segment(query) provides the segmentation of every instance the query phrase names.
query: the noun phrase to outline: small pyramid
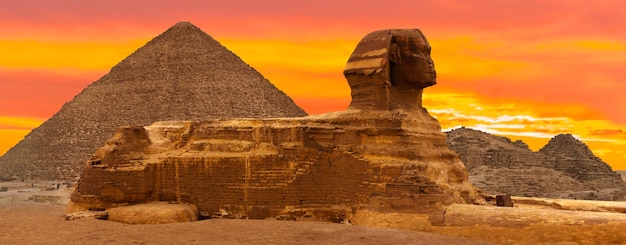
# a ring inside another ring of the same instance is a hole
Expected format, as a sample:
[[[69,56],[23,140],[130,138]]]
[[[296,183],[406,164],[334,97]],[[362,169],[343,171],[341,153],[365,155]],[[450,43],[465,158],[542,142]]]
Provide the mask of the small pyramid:
[[[487,194],[509,193],[513,195],[558,198],[571,198],[601,200],[623,200],[626,192],[621,176],[613,171],[610,166],[594,155],[587,145],[570,134],[561,134],[554,137],[538,152],[531,151],[523,141],[513,141],[504,137],[466,128],[462,128],[446,132],[448,146],[460,156],[469,172],[469,180]]]
[[[577,158],[591,159],[595,159],[597,158],[589,148],[586,144],[577,139],[571,134],[559,134],[554,137],[543,147],[539,151],[544,154],[551,155],[559,154]]]
[[[189,22],[182,22],[175,25],[140,48],[111,69],[109,73],[90,85],[66,104],[52,117],[30,133],[21,141],[0,158],[0,180],[19,179],[40,179],[44,180],[73,179],[81,172],[82,166],[95,150],[114,134],[116,127],[123,125],[149,125],[156,121],[181,120],[203,120],[225,118],[297,117],[307,115],[290,98],[237,56],[201,30]]]

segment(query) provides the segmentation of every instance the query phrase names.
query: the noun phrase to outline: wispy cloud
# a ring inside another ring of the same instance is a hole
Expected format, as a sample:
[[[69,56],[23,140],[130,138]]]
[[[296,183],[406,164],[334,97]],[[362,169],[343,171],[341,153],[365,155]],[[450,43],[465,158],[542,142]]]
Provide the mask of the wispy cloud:
[[[39,126],[43,121],[42,119],[34,118],[16,117],[12,117],[0,116],[0,129],[23,130],[31,130],[31,129]]]

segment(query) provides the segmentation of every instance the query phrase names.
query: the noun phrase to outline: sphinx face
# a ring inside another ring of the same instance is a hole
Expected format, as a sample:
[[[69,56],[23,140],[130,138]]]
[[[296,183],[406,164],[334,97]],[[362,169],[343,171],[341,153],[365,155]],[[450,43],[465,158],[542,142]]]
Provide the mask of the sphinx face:
[[[365,36],[358,44],[348,61],[344,70],[344,74],[351,89],[352,101],[349,108],[354,109],[369,109],[378,110],[401,109],[409,111],[422,109],[422,93],[424,88],[436,84],[436,74],[432,60],[430,56],[431,48],[425,36],[417,29],[387,29],[373,32]]]
[[[436,73],[434,68],[434,64],[430,56],[431,48],[425,38],[419,33],[410,33],[413,35],[392,35],[389,58],[390,62],[390,80],[392,84],[399,87],[421,89],[436,84]]]

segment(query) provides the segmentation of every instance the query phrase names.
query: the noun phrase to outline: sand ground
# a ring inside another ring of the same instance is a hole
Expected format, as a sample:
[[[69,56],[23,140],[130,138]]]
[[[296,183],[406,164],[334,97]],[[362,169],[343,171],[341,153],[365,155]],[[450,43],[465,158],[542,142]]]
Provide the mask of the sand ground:
[[[53,182],[37,183],[13,182],[0,184],[9,188],[7,192],[0,192],[0,244],[374,244],[378,245],[383,244],[493,244],[489,242],[433,233],[366,227],[333,223],[263,220],[207,220],[194,222],[153,225],[131,225],[88,218],[68,221],[65,220],[65,206],[69,197],[69,190],[63,186],[58,190],[44,190],[53,188]]]
[[[507,208],[484,205],[451,205],[446,209],[444,226],[422,227],[422,231],[414,231],[320,222],[263,220],[243,220],[213,219],[194,222],[152,225],[132,225],[89,218],[65,221],[65,210],[71,190],[62,185],[57,191],[55,182],[30,183],[26,182],[0,182],[0,187],[7,186],[9,191],[0,192],[0,244],[367,244],[450,244],[626,244],[626,202],[576,201],[572,200],[523,198],[515,197],[516,207]]]

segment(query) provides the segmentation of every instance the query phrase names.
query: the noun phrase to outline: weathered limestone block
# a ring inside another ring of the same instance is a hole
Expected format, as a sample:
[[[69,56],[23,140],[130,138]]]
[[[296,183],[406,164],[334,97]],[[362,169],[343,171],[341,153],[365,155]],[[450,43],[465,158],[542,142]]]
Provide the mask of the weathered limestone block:
[[[73,206],[82,208],[105,207],[152,202],[170,202],[194,204],[200,214],[226,213],[236,218],[293,217],[297,219],[317,219],[341,222],[363,213],[370,217],[391,217],[372,213],[392,213],[415,214],[411,217],[426,217],[432,223],[441,222],[445,206],[454,203],[473,203],[481,198],[474,187],[469,183],[466,169],[456,154],[447,148],[445,134],[441,132],[438,122],[421,107],[422,88],[435,84],[434,68],[429,56],[430,46],[419,30],[388,30],[371,33],[358,45],[344,72],[352,89],[353,102],[347,111],[296,118],[221,120],[198,122],[159,122],[146,127],[130,126],[118,128],[115,136],[102,147],[86,165],[78,186],[72,197]],[[367,60],[370,56],[382,61],[372,68]],[[370,40],[384,40],[369,49]],[[363,222],[376,222],[369,218],[362,218]],[[410,74],[418,71],[424,74]],[[367,61],[354,61],[363,58]]]
[[[106,218],[109,220],[130,224],[159,224],[196,221],[198,220],[198,213],[196,207],[191,204],[161,203],[156,202],[129,206],[116,207],[109,210]]]
[[[108,220],[108,216],[109,216],[107,211],[78,211],[80,212],[68,213],[64,216],[66,220],[75,220],[85,218],[93,218],[103,220]]]

